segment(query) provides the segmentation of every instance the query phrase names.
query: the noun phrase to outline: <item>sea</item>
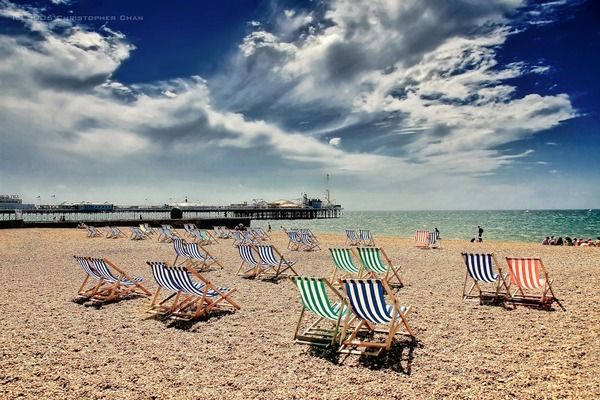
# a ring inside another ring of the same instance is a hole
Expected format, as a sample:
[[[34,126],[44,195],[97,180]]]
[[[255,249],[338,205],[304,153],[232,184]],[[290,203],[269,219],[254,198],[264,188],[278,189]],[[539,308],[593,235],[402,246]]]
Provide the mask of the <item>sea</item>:
[[[421,229],[432,230],[437,227],[443,239],[469,240],[477,236],[478,224],[484,229],[483,240],[515,241],[526,242],[540,242],[547,236],[595,239],[600,236],[600,209],[592,210],[494,210],[472,211],[344,211],[342,217],[337,219],[252,221],[252,226],[260,226],[266,229],[269,223],[274,231],[282,226],[289,228],[309,228],[314,232],[345,233],[345,229],[369,229],[376,236],[414,237],[415,231]]]

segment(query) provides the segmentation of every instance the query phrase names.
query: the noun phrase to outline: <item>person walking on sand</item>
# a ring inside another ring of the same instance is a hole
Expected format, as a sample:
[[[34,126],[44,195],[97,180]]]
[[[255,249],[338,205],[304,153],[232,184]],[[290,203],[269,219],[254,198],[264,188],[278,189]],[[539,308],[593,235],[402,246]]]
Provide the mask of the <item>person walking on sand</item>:
[[[484,231],[482,227],[478,225],[478,242],[482,242],[482,236]]]

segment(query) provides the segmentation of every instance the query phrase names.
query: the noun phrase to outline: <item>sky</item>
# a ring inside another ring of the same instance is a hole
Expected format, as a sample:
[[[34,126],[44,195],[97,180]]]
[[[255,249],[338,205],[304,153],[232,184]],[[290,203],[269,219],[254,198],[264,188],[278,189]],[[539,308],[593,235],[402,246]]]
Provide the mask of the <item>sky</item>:
[[[25,202],[46,203],[96,201],[120,204],[162,204],[187,200],[209,205],[297,198],[303,193],[323,199],[329,173],[332,200],[351,210],[600,208],[600,7],[597,1],[453,0],[289,1],[267,0],[175,1],[61,0],[20,2],[0,0],[0,194],[20,194]]]

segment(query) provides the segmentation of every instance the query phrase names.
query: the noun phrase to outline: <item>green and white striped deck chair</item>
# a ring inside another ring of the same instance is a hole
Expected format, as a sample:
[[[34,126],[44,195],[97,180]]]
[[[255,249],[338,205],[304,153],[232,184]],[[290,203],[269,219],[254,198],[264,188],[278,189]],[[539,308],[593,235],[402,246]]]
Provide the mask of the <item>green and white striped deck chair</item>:
[[[382,248],[372,247],[358,247],[357,249],[362,266],[365,271],[365,277],[379,278],[383,277],[387,281],[390,286],[400,287],[404,286],[400,277],[400,266],[394,267],[390,259]]]
[[[330,280],[331,283],[337,282],[336,279],[338,272],[340,278],[349,277],[360,277],[362,270],[361,268],[356,266],[353,259],[353,254],[352,249],[348,248],[329,248],[329,250],[333,260],[334,266],[332,277]]]
[[[329,347],[340,343],[344,338],[341,337],[341,322],[345,319],[347,307],[343,306],[344,303],[342,295],[324,278],[293,276],[291,279],[297,287],[300,293],[302,306],[302,310],[298,322],[294,336],[295,343]],[[306,310],[316,316],[316,319],[312,321],[303,321]],[[338,302],[331,303],[328,293],[328,289],[338,298]]]

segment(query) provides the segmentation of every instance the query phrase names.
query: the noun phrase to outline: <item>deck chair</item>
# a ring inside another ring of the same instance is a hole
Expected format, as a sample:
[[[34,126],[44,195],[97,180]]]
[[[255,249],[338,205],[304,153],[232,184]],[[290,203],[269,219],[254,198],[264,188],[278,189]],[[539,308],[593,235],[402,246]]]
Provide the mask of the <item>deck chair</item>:
[[[189,257],[190,265],[194,267],[196,270],[203,271],[207,270],[214,264],[218,265],[222,269],[224,268],[222,264],[218,261],[217,257],[214,256],[207,250],[198,243],[186,243],[185,246],[185,250]]]
[[[104,289],[106,295],[98,299],[108,301],[116,301],[130,295],[142,295],[149,296],[152,294],[140,283],[144,280],[139,277],[131,277],[109,260],[104,258],[88,258],[89,265],[94,269],[107,285]],[[99,297],[96,294],[95,298]]]
[[[341,335],[341,324],[344,320],[347,311],[347,307],[343,307],[344,302],[341,294],[324,278],[302,277],[296,276],[290,278],[298,289],[300,294],[302,308],[294,335],[294,342],[300,344],[306,344],[327,347],[333,347],[340,343],[343,338]],[[307,311],[313,314],[316,318],[309,322],[304,320],[305,315]],[[328,294],[328,289],[337,298],[336,302],[332,303]]]
[[[181,267],[172,267],[163,262],[147,262],[159,287],[154,296],[148,313],[165,314],[177,319],[191,320],[205,315],[215,308],[240,309],[239,305],[229,296],[237,290],[224,287],[216,287],[207,279],[192,269]],[[174,293],[159,302],[160,291],[166,289]]]
[[[214,244],[218,243],[217,239],[211,234],[206,230],[200,229],[196,229],[191,232],[192,238],[196,240],[199,244],[203,245],[207,245]]]
[[[340,348],[340,353],[349,354],[356,354],[372,356],[378,356],[384,351],[389,350],[396,335],[402,334],[407,335],[414,341],[414,334],[406,318],[412,306],[401,306],[398,300],[385,280],[379,279],[341,279],[339,281],[352,312],[356,318],[350,320],[350,313],[346,313],[346,317],[342,332],[343,339]],[[361,340],[357,336],[365,331],[373,335],[371,340]],[[383,334],[384,342],[378,341],[376,334]],[[386,294],[390,303],[386,303]],[[351,333],[346,339],[347,332]]]
[[[143,240],[147,238],[148,236],[138,227],[130,227],[131,234],[130,237],[131,240]]]
[[[428,233],[428,246],[431,248],[435,248],[440,249],[441,247],[441,240],[439,232],[433,231]]]
[[[382,248],[366,247],[357,247],[358,254],[366,277],[377,278],[382,275],[389,285],[395,287],[402,287],[403,285],[400,276],[400,266],[394,267],[390,259]]]
[[[173,246],[175,254],[175,258],[173,262],[173,266],[178,266],[177,261],[181,256],[183,260],[180,265],[186,265],[189,261],[190,256],[188,252],[186,247],[187,243],[183,239],[174,237],[172,241]]]
[[[318,241],[314,235],[308,231],[302,230],[300,234],[301,247],[303,251],[311,251],[316,249],[320,250],[321,249],[319,245]]]
[[[417,229],[415,238],[416,246],[416,247],[424,249],[428,249],[429,247],[429,232],[425,230],[418,230]]]
[[[87,225],[86,227],[87,233],[87,237],[90,238],[102,237],[104,235],[103,234],[101,230],[93,226]]]
[[[291,231],[286,231],[286,233],[288,237],[288,243],[287,248],[290,250],[294,251],[298,251],[299,250],[301,245],[302,245],[301,237],[299,232],[294,230],[289,230]]]
[[[513,290],[512,284],[516,286],[511,296],[511,301],[526,304],[539,306],[543,308],[549,308],[554,300],[564,311],[564,308],[556,297],[552,288],[552,282],[540,258],[522,258],[506,257],[510,279],[510,283],[509,290]]]
[[[356,246],[360,244],[360,239],[355,230],[353,229],[347,229],[345,230],[346,234],[346,240],[345,245],[352,246]]]
[[[254,246],[250,245],[239,245],[238,248],[238,252],[242,262],[238,268],[237,275],[248,277],[255,277],[259,271],[259,266],[258,268],[259,261],[255,257],[253,251]]]
[[[495,300],[504,300],[510,296],[506,279],[507,275],[502,275],[502,271],[499,266],[493,254],[483,254],[461,253],[466,266],[466,274],[463,289],[463,300],[472,299],[478,299],[482,302],[488,299]],[[494,272],[494,265],[497,265],[498,273]],[[466,285],[471,284],[468,290]]]
[[[356,266],[353,260],[353,253],[351,249],[347,248],[329,248],[330,253],[333,260],[334,266],[333,272],[330,281],[333,284],[338,284],[336,279],[339,272],[339,277],[343,278],[348,277],[360,277],[361,273],[361,268]]]
[[[103,277],[97,272],[87,257],[74,256],[75,259],[86,274],[84,280],[77,293],[78,297],[88,299],[96,297],[98,299],[104,298],[108,295],[110,283],[105,281]],[[92,286],[88,284],[92,282]]]
[[[283,274],[289,269],[293,275],[298,275],[298,274],[293,267],[297,261],[286,260],[282,254],[272,245],[258,245],[256,247],[260,260],[257,271],[256,277],[267,275],[272,279],[276,279],[280,276],[289,276],[289,274]]]
[[[106,238],[112,238],[114,239],[122,237],[126,237],[126,235],[118,228],[114,226],[106,226],[107,234]]]
[[[359,235],[360,245],[365,246],[375,246],[375,243],[374,238],[370,230],[363,229],[359,229]]]
[[[155,229],[151,227],[148,223],[144,223],[139,225],[141,231],[145,234],[149,236],[151,236],[155,234],[156,233]]]

